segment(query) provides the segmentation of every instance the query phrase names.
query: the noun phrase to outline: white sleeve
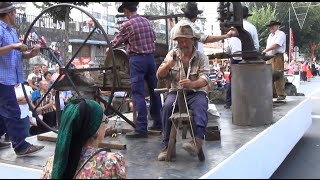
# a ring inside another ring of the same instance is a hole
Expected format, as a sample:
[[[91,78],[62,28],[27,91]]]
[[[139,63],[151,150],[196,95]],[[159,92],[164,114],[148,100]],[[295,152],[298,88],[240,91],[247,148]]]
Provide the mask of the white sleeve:
[[[33,92],[33,89],[29,86],[25,86],[26,92],[28,96],[32,94],[31,93]]]
[[[254,43],[254,47],[255,47],[258,52],[260,47],[259,44],[259,40],[257,30],[255,27],[254,29],[253,38],[252,36]]]
[[[231,54],[233,54],[238,53],[242,51],[242,47],[241,40],[239,38],[235,37],[231,37],[230,40]]]
[[[28,75],[27,80],[32,80],[32,78],[34,75],[34,73],[32,73]]]
[[[282,45],[286,43],[286,37],[285,33],[281,31],[279,34],[279,36],[277,36],[274,43],[278,44],[280,46],[284,46]]]

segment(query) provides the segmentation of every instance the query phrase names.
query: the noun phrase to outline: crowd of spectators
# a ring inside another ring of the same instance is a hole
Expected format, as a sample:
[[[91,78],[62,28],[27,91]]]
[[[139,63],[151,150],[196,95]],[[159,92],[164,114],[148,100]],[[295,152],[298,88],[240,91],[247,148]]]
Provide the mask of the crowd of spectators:
[[[319,61],[315,61],[311,62],[310,60],[304,61],[306,62],[296,61],[294,60],[290,62],[291,63],[285,62],[284,67],[284,69],[288,69],[287,74],[298,75],[300,75],[300,80],[305,82],[307,81],[308,83],[311,79],[312,78],[316,76],[320,76],[319,72],[320,68],[320,64]]]

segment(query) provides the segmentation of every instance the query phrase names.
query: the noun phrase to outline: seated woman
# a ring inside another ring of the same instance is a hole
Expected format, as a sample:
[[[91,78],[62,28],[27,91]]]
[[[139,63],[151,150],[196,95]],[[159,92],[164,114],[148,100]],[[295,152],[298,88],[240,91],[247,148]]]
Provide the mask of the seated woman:
[[[79,179],[111,179],[120,178],[122,179],[127,178],[127,166],[122,154],[115,152],[110,152],[102,151],[93,156],[83,167],[83,165],[93,154],[99,150],[98,146],[104,138],[106,127],[107,119],[102,110],[101,106],[96,101],[85,99],[72,99],[65,109],[62,114],[56,145],[55,154],[49,158],[49,159],[43,170],[41,177],[43,179],[47,179],[51,178],[56,179],[74,178]]]
[[[217,89],[221,89],[225,88],[226,83],[226,79],[224,78],[225,76],[224,71],[224,67],[220,67],[220,71],[219,69],[217,76],[216,75]]]
[[[33,91],[31,95],[32,102],[35,107],[40,103],[36,111],[39,116],[39,118],[43,120],[43,122],[44,122],[51,127],[56,127],[57,124],[56,119],[56,113],[54,105],[53,93],[49,92],[46,97],[45,95],[49,88],[48,82],[46,80],[42,80],[41,82],[40,80],[39,87],[41,89]],[[38,122],[37,126],[32,126],[29,131],[30,135],[35,135],[45,133],[49,131],[45,126]],[[44,99],[41,103],[40,102],[41,100],[43,97]]]

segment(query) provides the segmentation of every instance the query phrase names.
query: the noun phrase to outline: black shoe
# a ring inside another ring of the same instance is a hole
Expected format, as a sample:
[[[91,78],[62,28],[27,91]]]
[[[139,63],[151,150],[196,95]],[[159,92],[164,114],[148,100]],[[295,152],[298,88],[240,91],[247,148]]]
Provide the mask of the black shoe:
[[[225,110],[226,109],[230,109],[232,107],[229,105],[224,105]]]
[[[147,138],[148,136],[147,132],[146,134],[145,134],[134,131],[135,132],[128,133],[124,136],[127,138]]]
[[[19,157],[28,156],[28,155],[32,155],[39,152],[44,149],[44,146],[31,145],[24,150],[20,151],[21,152],[16,151],[16,155]]]
[[[286,96],[280,96],[276,99],[279,101],[280,100],[285,100],[286,98]]]
[[[10,148],[11,147],[11,143],[7,142],[0,142],[0,149]]]
[[[6,132],[4,142],[10,142],[9,137],[9,136]]]
[[[162,131],[162,127],[156,127],[152,126],[148,128],[148,130],[157,131]]]

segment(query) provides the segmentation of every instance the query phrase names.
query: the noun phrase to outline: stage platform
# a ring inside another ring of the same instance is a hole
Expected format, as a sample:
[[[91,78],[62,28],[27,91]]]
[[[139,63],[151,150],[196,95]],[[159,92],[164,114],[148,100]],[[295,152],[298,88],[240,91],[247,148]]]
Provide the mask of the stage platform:
[[[180,178],[261,178],[269,178],[278,167],[311,124],[312,123],[311,114],[312,108],[310,98],[298,96],[287,97],[287,103],[283,105],[278,105],[273,108],[273,124],[259,127],[245,127],[237,126],[232,124],[231,110],[224,109],[222,105],[215,105],[221,117],[210,116],[209,125],[214,125],[217,121],[221,132],[221,141],[205,141],[203,147],[206,160],[204,162],[200,162],[197,157],[192,157],[182,149],[182,143],[189,140],[190,136],[188,133],[187,140],[181,140],[181,131],[179,134],[177,144],[177,157],[171,162],[160,162],[156,159],[160,151],[161,136],[150,136],[146,139],[126,139],[123,134],[116,137],[118,138],[105,138],[104,142],[110,142],[126,144],[126,150],[111,150],[123,153],[128,164],[128,178],[139,179],[149,178],[153,179]],[[49,156],[54,153],[55,143],[44,141],[39,141],[36,136],[27,138],[32,143],[46,146],[43,151],[33,156],[27,157],[16,157],[12,149],[8,149],[0,150],[0,170],[2,178],[39,178],[42,168],[45,164]],[[125,114],[128,118],[133,117],[131,113]]]

